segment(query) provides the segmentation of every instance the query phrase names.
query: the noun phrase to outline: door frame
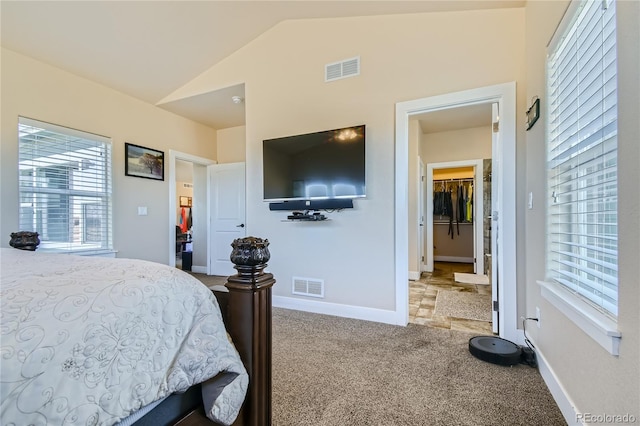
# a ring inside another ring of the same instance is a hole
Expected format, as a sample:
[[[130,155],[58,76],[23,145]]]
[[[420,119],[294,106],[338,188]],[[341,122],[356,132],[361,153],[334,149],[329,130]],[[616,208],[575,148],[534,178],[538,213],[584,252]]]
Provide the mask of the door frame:
[[[418,196],[418,234],[419,238],[418,249],[418,270],[420,276],[423,271],[426,271],[426,259],[427,253],[425,249],[425,230],[426,224],[425,219],[428,209],[424,207],[427,199],[429,199],[425,197],[427,185],[426,166],[419,155],[418,157],[418,162],[419,180],[417,185],[419,193]]]
[[[484,217],[483,212],[482,181],[483,183],[483,159],[477,159],[473,160],[467,160],[433,163],[427,163],[426,180],[426,226],[427,232],[426,241],[421,242],[426,245],[425,267],[427,272],[432,272],[434,267],[433,228],[434,228],[433,213],[433,176],[434,170],[441,170],[451,168],[470,167],[474,167],[474,186],[473,195],[474,199],[473,206],[473,239],[475,259],[474,266],[474,273],[480,273],[477,271],[484,271],[484,263],[483,232],[482,226]]]
[[[499,298],[499,336],[508,340],[521,341],[517,325],[516,222],[516,82],[500,84],[396,103],[395,190],[395,308],[396,322],[400,325],[406,325],[409,319],[408,298],[408,221],[409,199],[408,195],[409,135],[409,119],[411,115],[469,105],[498,102],[501,115],[498,148],[492,155],[500,169],[494,176],[501,176],[498,183],[499,203],[496,210],[501,213],[494,222],[500,231],[498,236],[499,254],[498,270],[492,272],[498,276]]]
[[[167,227],[169,231],[169,256],[168,265],[175,268],[175,243],[176,245],[175,218],[177,209],[176,196],[177,187],[176,186],[176,160],[180,160],[190,162],[197,165],[208,166],[213,164],[217,164],[217,161],[174,150],[169,150],[169,159],[168,163],[169,167],[169,175],[168,179],[169,183],[169,201],[168,205],[169,213],[168,219],[169,223]],[[203,205],[207,206],[207,211],[205,212],[207,241],[206,246],[207,251],[206,256],[207,261],[206,270],[210,272],[210,253],[211,249],[210,244],[210,213],[209,209],[210,201],[210,195],[208,178],[206,181],[206,199]]]

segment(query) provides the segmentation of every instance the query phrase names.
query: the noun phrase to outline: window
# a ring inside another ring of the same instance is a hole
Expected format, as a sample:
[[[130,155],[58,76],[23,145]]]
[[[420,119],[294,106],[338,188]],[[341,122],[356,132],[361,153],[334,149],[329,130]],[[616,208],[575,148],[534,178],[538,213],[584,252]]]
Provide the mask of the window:
[[[617,101],[615,1],[585,1],[572,3],[550,45],[547,67],[547,76],[549,104],[547,154],[549,204],[547,212],[548,239],[547,244],[547,279],[562,285],[614,321],[618,315],[617,216]]]
[[[47,251],[72,252],[103,250],[112,250],[111,201],[112,184],[111,159],[111,143],[108,138],[21,117],[19,121],[19,180],[20,208],[19,218],[20,230],[38,232],[41,242],[39,249]]]

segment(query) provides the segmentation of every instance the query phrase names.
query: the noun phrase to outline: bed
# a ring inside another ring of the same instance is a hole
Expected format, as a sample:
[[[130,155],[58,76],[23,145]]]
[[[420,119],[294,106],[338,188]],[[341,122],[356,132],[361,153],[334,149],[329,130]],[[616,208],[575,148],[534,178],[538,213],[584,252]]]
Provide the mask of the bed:
[[[0,422],[4,425],[147,425],[192,424],[252,425],[271,424],[270,375],[271,330],[270,288],[275,280],[255,267],[229,279],[224,292],[213,292],[191,275],[174,268],[142,260],[73,256],[3,248],[0,252],[1,281],[0,348]]]

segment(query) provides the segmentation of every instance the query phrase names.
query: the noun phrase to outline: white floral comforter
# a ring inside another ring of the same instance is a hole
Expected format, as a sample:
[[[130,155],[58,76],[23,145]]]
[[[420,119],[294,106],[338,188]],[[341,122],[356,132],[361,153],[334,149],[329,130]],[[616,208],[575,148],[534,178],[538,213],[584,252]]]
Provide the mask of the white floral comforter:
[[[1,301],[0,326],[0,425],[112,425],[145,405],[175,392],[181,392],[222,372],[237,374],[236,378],[213,398],[212,406],[206,407],[209,417],[223,424],[233,423],[246,394],[248,376],[235,349],[228,340],[217,303],[212,293],[196,279],[177,269],[147,261],[48,254],[10,249],[0,249]]]

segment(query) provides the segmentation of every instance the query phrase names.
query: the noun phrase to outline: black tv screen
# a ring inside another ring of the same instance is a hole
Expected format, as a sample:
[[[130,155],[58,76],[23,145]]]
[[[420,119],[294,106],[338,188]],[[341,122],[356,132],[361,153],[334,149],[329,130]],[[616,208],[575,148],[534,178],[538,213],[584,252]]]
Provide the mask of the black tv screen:
[[[365,125],[351,127],[293,136],[263,140],[263,167],[264,197],[265,201],[307,200],[318,199],[353,198],[365,196]]]

